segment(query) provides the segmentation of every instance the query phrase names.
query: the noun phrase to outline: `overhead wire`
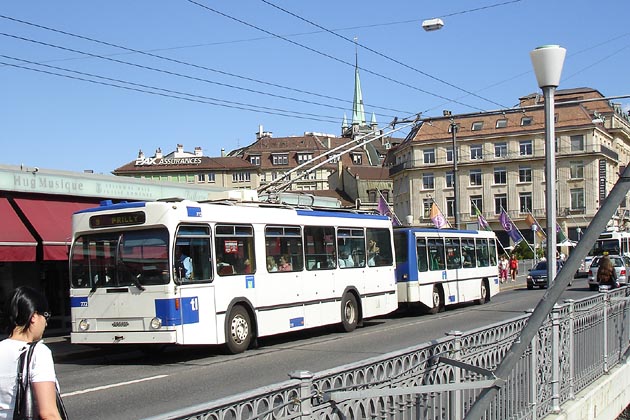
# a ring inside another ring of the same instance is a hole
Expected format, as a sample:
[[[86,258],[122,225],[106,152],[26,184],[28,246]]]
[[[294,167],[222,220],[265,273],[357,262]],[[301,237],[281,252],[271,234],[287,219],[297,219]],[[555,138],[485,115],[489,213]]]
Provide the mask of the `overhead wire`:
[[[338,107],[328,104],[324,104],[312,102],[270,93],[224,83],[167,70],[130,62],[92,53],[58,45],[16,35],[0,32],[0,36],[3,36],[20,40],[45,46],[59,49],[88,56],[143,69],[188,79],[244,91],[265,95],[281,99],[300,102],[331,108],[336,108],[342,110],[346,110],[346,108]]]
[[[3,65],[65,78],[87,82],[95,84],[171,98],[212,105],[235,109],[243,110],[287,117],[311,120],[323,122],[333,123],[338,121],[334,117],[303,113],[273,108],[262,107],[244,103],[229,101],[165,89],[161,88],[97,75],[34,62],[9,56],[0,55],[1,57],[36,65],[68,72],[85,76],[93,77],[110,81],[104,82],[55,72],[2,61],[0,63]],[[109,82],[116,82],[125,84],[130,86],[123,86]]]
[[[483,112],[483,109],[476,106],[464,103],[420,88],[400,81],[371,70],[341,59],[316,49],[289,39],[284,36],[274,33],[250,23],[225,13],[194,0],[185,0],[190,3],[198,6],[204,9],[249,27],[276,37],[294,45],[312,52],[353,68],[357,68],[362,71],[391,82],[429,95],[473,109]]]
[[[358,46],[380,57],[397,64],[431,79],[448,86],[466,93],[469,95],[498,106],[504,108],[505,106],[493,100],[483,97],[447,81],[438,77],[432,75],[426,72],[411,66],[401,61],[373,49],[356,41],[343,36],[314,22],[277,5],[267,0],[259,0],[266,4],[300,20],[323,30],[328,33],[333,35],[347,42],[353,43]]]
[[[80,39],[124,50],[131,53],[143,55],[171,62],[182,65],[217,73],[223,75],[232,77],[277,88],[283,89],[303,94],[311,95],[325,99],[333,100],[346,103],[353,103],[351,101],[301,89],[295,88],[240,75],[233,73],[197,64],[175,59],[109,42],[42,25],[8,16],[0,14],[0,18],[22,24]],[[401,113],[408,113],[410,112],[368,104],[372,108]],[[325,106],[330,106],[330,105],[294,98],[294,100],[316,105]],[[394,115],[379,114],[383,116],[392,117]],[[346,109],[339,107],[337,109]]]

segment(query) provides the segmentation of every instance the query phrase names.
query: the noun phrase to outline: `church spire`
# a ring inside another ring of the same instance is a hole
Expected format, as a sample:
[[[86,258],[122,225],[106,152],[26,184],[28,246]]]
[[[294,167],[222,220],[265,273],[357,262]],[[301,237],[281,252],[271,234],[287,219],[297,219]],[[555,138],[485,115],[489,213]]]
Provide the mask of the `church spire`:
[[[366,124],[364,108],[361,88],[360,81],[358,63],[358,52],[356,44],[357,38],[354,38],[355,44],[355,83],[354,90],[353,109],[352,126],[357,125],[361,126]]]

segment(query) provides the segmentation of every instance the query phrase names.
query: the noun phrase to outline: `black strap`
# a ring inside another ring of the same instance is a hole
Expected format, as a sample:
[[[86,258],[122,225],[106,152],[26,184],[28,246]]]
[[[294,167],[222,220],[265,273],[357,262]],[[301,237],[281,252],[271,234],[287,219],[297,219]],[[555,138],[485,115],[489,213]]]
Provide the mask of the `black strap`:
[[[17,387],[14,412],[13,417],[14,420],[23,419],[33,414],[27,412],[33,409],[32,400],[29,405],[28,399],[32,397],[29,392],[27,392],[30,385],[30,368],[33,352],[38,341],[26,344],[28,345],[28,349],[22,352],[18,361],[17,368],[16,383]]]

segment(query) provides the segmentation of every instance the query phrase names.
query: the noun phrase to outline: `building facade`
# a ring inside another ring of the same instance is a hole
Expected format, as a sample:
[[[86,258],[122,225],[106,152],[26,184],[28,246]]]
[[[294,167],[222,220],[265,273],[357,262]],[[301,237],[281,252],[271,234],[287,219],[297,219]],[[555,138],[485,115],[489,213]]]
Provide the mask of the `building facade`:
[[[259,167],[240,158],[227,156],[213,157],[204,156],[202,147],[195,147],[193,152],[186,152],[182,144],[177,144],[176,149],[165,155],[159,147],[153,156],[146,156],[140,149],[137,158],[116,169],[112,173],[118,176],[124,176],[163,182],[175,182],[192,185],[231,189],[256,189],[260,186]]]
[[[434,200],[452,225],[454,221],[454,179],[458,187],[458,210],[461,227],[477,227],[476,205],[506,247],[509,243],[497,219],[503,208],[527,240],[532,241],[533,235],[525,218],[530,214],[545,228],[545,133],[543,96],[536,94],[521,97],[519,107],[502,111],[448,116],[425,121],[411,132],[405,141],[392,150],[388,159],[393,186],[393,199],[397,215],[409,216],[414,224],[430,224],[429,211]],[[557,222],[569,238],[576,240],[589,224],[630,159],[630,119],[620,106],[605,99],[601,93],[592,88],[580,88],[556,91],[555,117],[557,188]],[[457,166],[453,160],[453,136],[456,142]],[[619,215],[624,215],[628,205],[624,202],[620,207]]]

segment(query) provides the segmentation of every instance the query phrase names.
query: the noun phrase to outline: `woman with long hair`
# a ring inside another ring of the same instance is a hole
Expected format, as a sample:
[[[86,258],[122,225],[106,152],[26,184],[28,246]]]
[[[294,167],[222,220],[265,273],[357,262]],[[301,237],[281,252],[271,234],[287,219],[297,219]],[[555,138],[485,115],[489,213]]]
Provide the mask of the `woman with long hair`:
[[[0,342],[0,419],[11,418],[16,404],[16,383],[18,362],[22,353],[28,350],[29,344],[41,340],[50,315],[47,299],[39,292],[29,286],[20,286],[13,291],[6,302],[4,317],[8,338]],[[44,343],[38,343],[33,351],[29,377],[34,401],[37,413],[42,420],[60,420],[61,416],[57,407],[57,382],[51,350]]]
[[[597,273],[597,280],[600,285],[605,285],[610,286],[611,289],[617,287],[617,282],[616,271],[614,266],[610,258],[606,255],[601,258],[601,259]]]

